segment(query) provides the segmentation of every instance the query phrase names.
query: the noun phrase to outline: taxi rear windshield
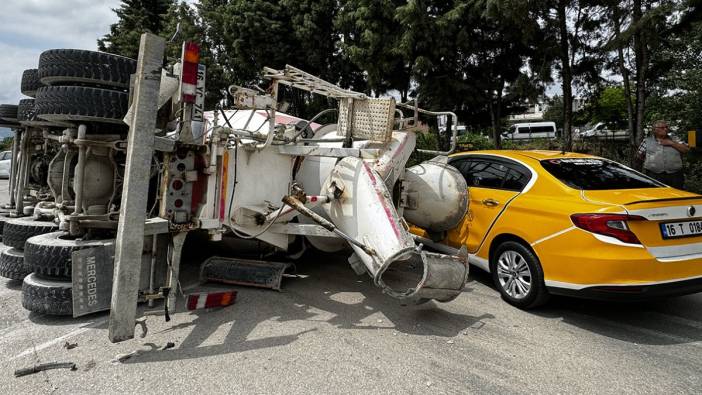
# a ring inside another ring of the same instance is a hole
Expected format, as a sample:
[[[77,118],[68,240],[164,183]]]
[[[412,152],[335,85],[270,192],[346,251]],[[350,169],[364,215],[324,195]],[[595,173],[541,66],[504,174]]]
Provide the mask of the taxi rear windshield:
[[[541,160],[542,167],[566,185],[575,189],[588,190],[605,190],[651,188],[662,187],[664,185],[642,174],[636,172],[618,163],[606,160],[594,158],[564,158],[560,159]]]

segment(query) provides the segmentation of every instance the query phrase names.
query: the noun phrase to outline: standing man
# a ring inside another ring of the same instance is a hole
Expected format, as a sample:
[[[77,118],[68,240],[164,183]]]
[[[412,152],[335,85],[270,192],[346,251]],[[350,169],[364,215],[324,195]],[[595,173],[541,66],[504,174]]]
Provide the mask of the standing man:
[[[639,157],[645,161],[643,167],[645,174],[665,184],[682,190],[684,183],[684,175],[682,169],[683,164],[682,155],[690,151],[688,146],[668,134],[669,128],[667,122],[662,120],[658,120],[653,123],[653,127],[652,134],[645,138],[642,142],[639,148]]]

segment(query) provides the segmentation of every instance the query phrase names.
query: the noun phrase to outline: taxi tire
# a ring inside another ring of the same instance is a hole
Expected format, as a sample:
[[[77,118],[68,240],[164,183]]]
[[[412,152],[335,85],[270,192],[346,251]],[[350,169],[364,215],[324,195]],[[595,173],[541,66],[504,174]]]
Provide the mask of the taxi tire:
[[[544,304],[549,300],[550,296],[545,286],[543,272],[538,258],[533,251],[517,241],[507,241],[498,245],[490,261],[490,269],[494,284],[504,300],[508,303],[520,309],[527,310],[536,308]],[[519,253],[526,261],[532,276],[531,281],[531,287],[528,295],[522,299],[516,299],[508,295],[501,285],[498,278],[496,265],[498,256],[509,250]]]

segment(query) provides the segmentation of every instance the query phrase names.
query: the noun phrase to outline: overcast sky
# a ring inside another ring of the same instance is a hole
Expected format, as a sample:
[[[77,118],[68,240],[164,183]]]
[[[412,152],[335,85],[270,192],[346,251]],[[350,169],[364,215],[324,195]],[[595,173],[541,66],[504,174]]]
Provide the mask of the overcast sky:
[[[25,69],[36,68],[40,53],[46,49],[59,48],[69,48],[97,50],[96,40],[107,33],[111,24],[117,21],[116,14],[111,10],[119,6],[120,0],[3,0],[0,15],[0,103],[15,104],[21,99],[20,84],[22,73]]]

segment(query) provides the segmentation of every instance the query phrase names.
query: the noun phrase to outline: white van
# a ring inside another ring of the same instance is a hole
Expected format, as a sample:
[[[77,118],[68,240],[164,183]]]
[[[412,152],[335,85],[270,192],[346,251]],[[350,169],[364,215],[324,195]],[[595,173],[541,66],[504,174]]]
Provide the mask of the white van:
[[[584,139],[600,139],[604,140],[608,139],[615,140],[625,140],[629,139],[629,131],[625,129],[616,129],[614,126],[616,125],[608,125],[603,122],[599,122],[592,127],[580,133],[580,137]]]
[[[555,122],[533,122],[531,123],[520,123],[511,125],[508,131],[502,134],[504,139],[515,140],[542,139],[545,138],[552,139],[556,137],[556,126]]]

